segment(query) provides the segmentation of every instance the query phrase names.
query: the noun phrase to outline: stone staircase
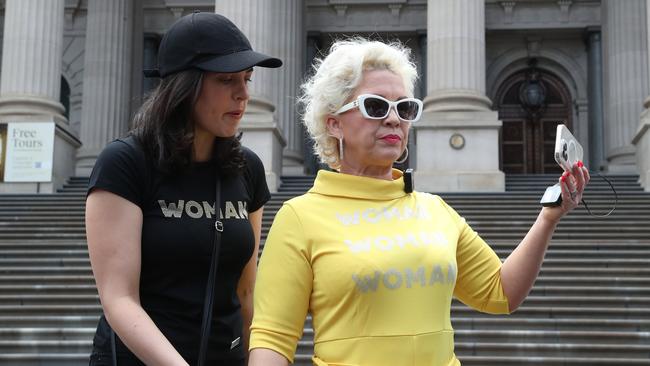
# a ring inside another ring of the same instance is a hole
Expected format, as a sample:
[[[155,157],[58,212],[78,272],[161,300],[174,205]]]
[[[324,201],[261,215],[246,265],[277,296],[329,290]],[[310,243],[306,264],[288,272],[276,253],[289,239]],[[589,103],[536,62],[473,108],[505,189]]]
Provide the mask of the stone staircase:
[[[609,218],[590,218],[582,207],[563,220],[554,237],[539,278],[528,299],[517,312],[509,316],[495,316],[478,313],[455,301],[452,306],[452,320],[456,333],[456,352],[464,365],[650,365],[650,194],[642,191],[635,176],[610,176],[618,192],[618,208]],[[0,365],[86,365],[96,322],[101,310],[88,261],[83,222],[85,179],[73,177],[58,194],[26,195],[0,195]],[[442,195],[493,247],[502,259],[508,255],[533,222],[539,209],[537,203],[546,186],[554,183],[556,176],[507,176],[507,193],[459,193]],[[284,201],[306,191],[314,177],[284,177],[282,188],[265,207],[263,239],[276,211]],[[614,199],[607,184],[594,177],[584,198],[596,215],[609,211]],[[296,365],[311,365],[313,331],[307,318],[304,336],[299,345]]]

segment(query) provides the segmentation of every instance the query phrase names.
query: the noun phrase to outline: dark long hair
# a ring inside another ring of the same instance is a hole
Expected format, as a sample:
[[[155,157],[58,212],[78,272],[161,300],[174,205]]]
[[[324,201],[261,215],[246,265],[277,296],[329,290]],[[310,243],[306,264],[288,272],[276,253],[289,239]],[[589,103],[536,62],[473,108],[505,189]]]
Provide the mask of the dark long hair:
[[[168,76],[162,79],[160,83],[146,99],[136,114],[133,121],[133,128],[130,132],[142,146],[148,158],[155,162],[156,167],[166,175],[185,170],[192,161],[194,133],[194,124],[193,109],[199,95],[203,78],[203,71],[195,69],[189,69]],[[246,166],[240,143],[241,135],[225,138],[215,138],[214,150],[213,154],[222,174],[231,175],[237,174]]]

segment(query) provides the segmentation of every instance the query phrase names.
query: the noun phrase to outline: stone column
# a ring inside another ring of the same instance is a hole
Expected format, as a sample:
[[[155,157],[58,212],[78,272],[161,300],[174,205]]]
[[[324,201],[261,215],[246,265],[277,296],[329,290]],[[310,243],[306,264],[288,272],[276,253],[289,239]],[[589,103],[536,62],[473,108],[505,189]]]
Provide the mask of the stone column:
[[[602,59],[601,32],[597,29],[590,29],[587,31],[588,71],[588,115],[590,116],[589,129],[589,142],[590,152],[588,165],[591,169],[600,170],[604,163],[604,136],[603,113],[603,70]]]
[[[131,34],[130,69],[131,75],[129,79],[130,89],[130,97],[129,101],[130,105],[129,114],[127,122],[127,131],[132,128],[132,117],[136,114],[143,102],[144,71],[144,11],[143,0],[130,0],[130,18],[132,19],[130,29]]]
[[[274,101],[277,106],[277,117],[280,125],[288,144],[284,150],[283,172],[287,174],[303,174],[303,130],[298,119],[298,108],[297,99],[299,95],[299,86],[303,77],[306,42],[307,41],[304,24],[304,0],[285,0],[274,3],[278,18],[276,34],[283,35],[275,38],[276,43],[272,55],[278,57],[283,60],[283,67],[274,71],[281,78],[274,94]]]
[[[62,185],[68,177],[75,173],[73,164],[75,149],[79,146],[79,142],[74,136],[64,115],[64,108],[59,101],[60,95],[64,21],[64,0],[41,1],[37,0],[7,0],[5,4],[1,81],[0,86],[0,122],[5,123],[36,122],[53,122],[55,126],[53,169],[52,180],[48,182],[34,183],[0,183],[0,192],[51,192]]]
[[[420,61],[418,65],[419,81],[420,96],[418,97],[424,98],[427,94],[427,64],[427,36],[426,31],[422,31],[418,36],[418,41],[420,52]]]
[[[418,86],[414,92],[417,98],[424,99],[427,94],[427,43],[427,32],[425,28],[424,30],[418,30],[419,59],[417,65],[417,70],[419,75]],[[408,168],[415,168],[418,160],[418,150],[416,138],[417,131],[412,129],[408,143],[409,155]],[[423,135],[426,132],[422,132]]]
[[[606,83],[605,87],[606,143],[607,168],[608,172],[636,173],[635,154],[635,148],[632,141],[637,128],[640,114],[643,110],[643,101],[649,93],[648,68],[648,50],[646,24],[646,0],[630,0],[622,1],[604,0],[603,5],[603,39],[605,62],[605,73]]]
[[[321,39],[322,35],[318,32],[309,32],[307,35],[307,42],[305,56],[305,66],[304,73],[311,75],[313,74],[312,66],[314,62],[319,56],[319,52],[321,48]],[[314,152],[314,141],[309,137],[306,132],[303,132],[304,170],[306,174],[316,175],[321,166],[318,156]],[[302,125],[302,120],[297,122]]]
[[[87,30],[85,44],[83,99],[80,135],[83,145],[77,155],[76,175],[89,175],[98,155],[108,142],[125,135],[130,125],[132,60],[133,2],[127,0],[88,0]]]
[[[641,115],[641,119],[632,142],[635,146],[636,150],[637,168],[640,175],[640,182],[646,191],[650,191],[650,95],[647,94],[643,105],[645,108]],[[650,34],[650,0],[646,0],[646,26]],[[647,56],[650,60],[650,36],[646,37],[648,51]],[[650,64],[646,63],[648,75],[650,75]],[[650,77],[646,76],[646,82],[650,83]]]
[[[418,190],[435,192],[454,191],[505,191],[505,175],[499,169],[499,131],[501,124],[495,111],[490,110],[491,103],[485,94],[485,1],[473,0],[429,0],[427,11],[427,95],[425,99],[425,112],[421,121],[416,124],[417,141],[416,181]]]
[[[287,24],[290,18],[301,16],[297,9],[302,7],[301,1],[294,0],[278,2],[272,1],[240,0],[215,0],[215,12],[225,16],[238,26],[249,39],[254,50],[273,56],[281,58],[285,64],[279,69],[256,68],[250,89],[251,97],[240,127],[243,132],[243,144],[255,151],[260,157],[265,166],[267,182],[270,190],[275,193],[281,182],[283,155],[283,149],[287,144],[285,138],[291,134],[286,133],[295,123],[289,125],[289,121],[295,121],[294,109],[287,111],[286,99],[290,99],[292,94],[285,81],[295,72],[295,64],[303,61],[294,58],[287,59],[288,51],[281,49],[286,48],[294,49],[288,44],[291,37],[289,31],[293,28]],[[291,11],[289,18],[284,18],[280,11]],[[290,53],[299,52],[295,50]]]
[[[158,49],[160,41],[160,37],[158,34],[150,33],[144,33],[143,50],[143,69],[148,70],[155,69],[157,66]],[[153,91],[154,88],[159,84],[160,80],[159,78],[143,78],[143,93],[145,96]]]

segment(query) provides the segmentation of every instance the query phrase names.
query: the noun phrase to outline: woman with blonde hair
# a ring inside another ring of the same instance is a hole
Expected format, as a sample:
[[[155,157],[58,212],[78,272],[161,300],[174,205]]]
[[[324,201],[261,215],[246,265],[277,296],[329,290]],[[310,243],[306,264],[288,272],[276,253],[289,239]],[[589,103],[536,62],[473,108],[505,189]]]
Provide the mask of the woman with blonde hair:
[[[412,96],[417,68],[410,62],[408,50],[401,45],[354,39],[334,43],[328,56],[317,64],[315,74],[304,84],[305,122],[321,160],[338,171],[319,171],[313,186],[306,194],[286,202],[277,214],[267,239],[260,263],[254,297],[254,317],[251,334],[249,365],[262,366],[286,365],[293,360],[307,313],[312,315],[315,346],[313,360],[315,365],[364,365],[379,366],[410,365],[459,365],[454,349],[450,310],[453,295],[476,310],[491,313],[508,313],[517,309],[529,292],[537,276],[549,241],[560,218],[577,206],[590,176],[580,163],[560,178],[563,200],[560,207],[544,207],[527,235],[504,263],[465,221],[438,196],[410,190],[405,184],[403,173],[391,166],[406,155],[410,127],[421,118],[423,104]]]

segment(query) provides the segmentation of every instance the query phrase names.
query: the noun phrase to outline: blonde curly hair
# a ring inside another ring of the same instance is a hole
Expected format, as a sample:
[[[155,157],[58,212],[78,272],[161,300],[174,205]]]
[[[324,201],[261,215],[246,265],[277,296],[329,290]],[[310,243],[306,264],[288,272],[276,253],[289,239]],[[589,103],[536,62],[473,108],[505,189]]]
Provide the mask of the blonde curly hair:
[[[327,116],[332,114],[348,101],[361,81],[364,71],[373,70],[388,70],[400,76],[408,93],[412,96],[417,75],[416,65],[410,60],[411,50],[400,43],[392,43],[388,44],[359,37],[349,39],[336,41],[331,47],[328,55],[324,58],[318,59],[314,65],[315,73],[302,86],[302,95],[300,100],[304,105],[304,112],[302,120],[311,138],[315,141],[314,150],[322,162],[334,169],[338,169],[340,164],[337,139],[328,134],[326,123]]]

